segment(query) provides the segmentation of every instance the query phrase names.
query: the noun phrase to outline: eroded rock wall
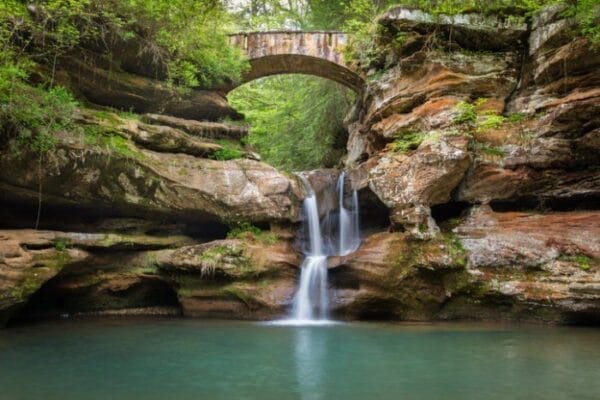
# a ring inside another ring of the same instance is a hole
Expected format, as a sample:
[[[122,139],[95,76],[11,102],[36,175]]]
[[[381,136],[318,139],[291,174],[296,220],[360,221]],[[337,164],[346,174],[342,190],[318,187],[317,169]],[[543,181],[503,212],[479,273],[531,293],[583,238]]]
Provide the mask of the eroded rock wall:
[[[353,318],[415,319],[419,320],[466,318],[534,320],[567,323],[599,323],[599,259],[597,238],[600,225],[600,149],[598,140],[600,92],[600,54],[585,38],[574,36],[573,22],[563,17],[560,7],[546,9],[526,25],[477,16],[434,17],[417,10],[397,8],[380,17],[379,53],[365,71],[371,80],[348,125],[350,133],[346,163],[357,187],[372,191],[387,207],[393,232],[375,234],[367,239],[355,257],[334,261],[333,283],[338,311]]]

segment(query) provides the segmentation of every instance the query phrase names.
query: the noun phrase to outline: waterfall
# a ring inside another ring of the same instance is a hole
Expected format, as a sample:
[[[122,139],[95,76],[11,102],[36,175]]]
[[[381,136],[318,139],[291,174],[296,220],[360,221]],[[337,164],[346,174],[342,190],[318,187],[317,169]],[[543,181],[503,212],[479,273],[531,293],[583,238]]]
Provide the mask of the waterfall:
[[[337,188],[339,203],[339,240],[338,251],[339,255],[346,255],[356,251],[360,244],[359,226],[358,191],[352,191],[352,194],[350,208],[346,208],[345,201],[346,198],[344,189],[345,179],[345,172],[342,172],[338,179]]]
[[[308,229],[308,239],[309,245],[307,254],[305,259],[301,266],[301,271],[300,284],[294,300],[293,313],[293,319],[299,321],[327,320],[328,314],[327,273],[327,258],[323,251],[323,239],[321,233],[318,204],[316,195],[309,183],[305,178],[301,177],[308,193],[303,203]]]
[[[294,297],[292,318],[286,322],[297,324],[327,322],[329,315],[329,309],[327,257],[331,255],[346,255],[356,250],[360,244],[359,228],[358,223],[359,218],[358,197],[357,191],[353,191],[350,200],[350,207],[346,207],[346,197],[344,189],[345,173],[341,172],[337,182],[338,210],[328,210],[323,221],[320,220],[317,196],[306,178],[299,176],[308,193],[303,202],[303,210],[305,214],[306,233],[305,250],[306,256],[301,266],[300,284]],[[337,232],[337,246],[331,246],[335,239],[330,237]],[[325,228],[327,235],[323,238],[321,227],[322,223]]]

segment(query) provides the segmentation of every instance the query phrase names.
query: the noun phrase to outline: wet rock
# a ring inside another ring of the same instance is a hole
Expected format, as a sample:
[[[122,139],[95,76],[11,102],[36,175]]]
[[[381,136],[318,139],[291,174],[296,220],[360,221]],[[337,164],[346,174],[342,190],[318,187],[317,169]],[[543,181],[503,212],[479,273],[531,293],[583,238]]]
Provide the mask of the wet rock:
[[[173,315],[259,319],[284,315],[294,293],[298,266],[300,258],[287,239],[288,233],[280,235],[278,240],[268,244],[252,238],[220,240],[202,244],[191,241],[149,236],[137,237],[134,245],[128,245],[129,236],[90,234],[67,232],[14,230],[0,232],[0,313],[3,323],[9,318],[28,319],[54,317],[61,315]]]
[[[176,291],[185,316],[220,318],[224,317],[240,319],[259,319],[283,315],[286,308],[290,306],[295,287],[295,269],[300,263],[299,254],[291,248],[288,242],[281,241],[269,245],[243,240],[223,240],[195,246],[185,247],[172,251],[162,251],[157,254],[157,266],[169,276],[175,273],[185,273],[182,277],[174,279]]]

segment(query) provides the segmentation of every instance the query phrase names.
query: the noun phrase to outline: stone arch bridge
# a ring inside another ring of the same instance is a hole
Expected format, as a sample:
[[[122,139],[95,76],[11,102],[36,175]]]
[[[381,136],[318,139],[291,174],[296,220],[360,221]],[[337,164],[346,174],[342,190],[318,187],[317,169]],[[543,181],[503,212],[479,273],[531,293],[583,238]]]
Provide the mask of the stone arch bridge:
[[[263,77],[272,75],[293,73],[306,74],[327,78],[342,84],[356,91],[360,91],[364,84],[363,79],[346,64],[342,53],[343,47],[347,44],[349,35],[342,32],[318,31],[278,31],[274,32],[256,32],[242,33],[230,35],[230,41],[232,45],[241,49],[248,57],[251,69],[243,75],[240,82],[225,89],[229,91],[242,84]]]

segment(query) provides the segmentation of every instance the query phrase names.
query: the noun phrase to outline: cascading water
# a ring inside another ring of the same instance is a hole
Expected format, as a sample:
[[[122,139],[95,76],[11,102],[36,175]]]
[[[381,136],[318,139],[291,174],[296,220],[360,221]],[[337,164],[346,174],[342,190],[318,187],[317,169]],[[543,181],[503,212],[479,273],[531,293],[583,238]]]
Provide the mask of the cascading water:
[[[310,184],[304,177],[300,177],[309,195],[303,201],[308,240],[305,249],[306,257],[301,266],[301,273],[299,286],[294,299],[292,318],[289,322],[301,324],[327,322],[329,314],[329,305],[327,273],[327,257],[333,255],[346,255],[356,250],[360,244],[359,228],[358,223],[359,218],[358,195],[356,191],[352,192],[349,209],[346,205],[347,201],[344,189],[345,173],[341,172],[337,182],[338,210],[327,212],[323,221],[320,220],[317,196]],[[337,238],[323,237],[321,225],[327,226],[326,232],[330,235],[337,233]],[[331,228],[337,224],[337,230]],[[336,246],[331,245],[337,242]]]
[[[321,234],[318,205],[316,195],[307,180],[302,177],[301,178],[308,192],[308,195],[303,202],[308,228],[308,233],[309,245],[306,257],[301,267],[301,271],[300,284],[294,300],[293,313],[293,319],[299,321],[327,320],[328,314],[327,275],[327,257],[323,251],[323,240]]]
[[[356,251],[360,244],[359,225],[359,219],[358,196],[357,191],[352,191],[351,203],[350,208],[346,208],[345,203],[346,196],[344,190],[345,176],[345,172],[342,172],[338,179],[337,188],[339,203],[339,240],[338,251],[340,255],[346,255]]]

